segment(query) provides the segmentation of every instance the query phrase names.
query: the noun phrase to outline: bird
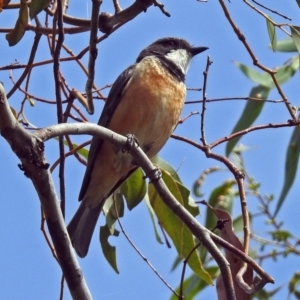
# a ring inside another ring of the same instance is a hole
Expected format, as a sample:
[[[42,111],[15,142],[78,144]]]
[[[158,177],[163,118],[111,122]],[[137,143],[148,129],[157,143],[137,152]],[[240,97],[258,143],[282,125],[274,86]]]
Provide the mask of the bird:
[[[154,157],[161,149],[170,137],[178,122],[185,100],[186,94],[185,77],[192,58],[198,54],[208,49],[208,47],[195,47],[191,45],[184,39],[173,37],[166,37],[157,40],[140,52],[135,63],[122,72],[112,86],[101,114],[98,124],[122,135],[133,134],[137,140],[139,145],[149,158]],[[98,219],[106,199],[115,192],[118,188],[132,173],[138,167],[129,153],[118,147],[98,137],[93,137],[90,148],[87,162],[87,166],[79,196],[80,205],[68,226],[68,230],[71,242],[79,257],[83,257],[87,255],[91,239]]]

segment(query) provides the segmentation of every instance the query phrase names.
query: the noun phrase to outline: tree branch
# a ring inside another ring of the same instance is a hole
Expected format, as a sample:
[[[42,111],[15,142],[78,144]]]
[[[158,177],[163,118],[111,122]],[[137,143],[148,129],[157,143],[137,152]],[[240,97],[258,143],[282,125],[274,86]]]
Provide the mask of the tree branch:
[[[108,13],[101,13],[99,17],[99,28],[103,33],[107,33],[111,31],[113,27],[120,23],[127,22],[135,17],[139,14],[143,12],[146,12],[147,8],[153,5],[154,0],[136,0],[133,4],[125,9],[118,12],[113,15],[112,15]]]
[[[71,294],[73,299],[84,300],[90,300],[92,298],[73,250],[69,238],[60,208],[52,178],[44,154],[44,146],[41,140],[21,127],[15,118],[8,104],[4,89],[2,84],[0,84],[0,129],[1,135],[5,138],[21,161],[20,167],[26,176],[31,179],[40,199],[43,210],[45,215],[48,228],[54,245],[58,260],[67,282]]]
[[[159,177],[157,177],[157,170],[153,165],[144,152],[139,147],[137,143],[134,143],[130,150],[136,162],[144,171],[149,179],[154,185],[157,191],[165,203],[186,225],[215,259],[220,268],[226,288],[227,299],[233,300],[236,299],[233,284],[230,267],[224,256],[212,240],[210,235],[210,231],[198,223],[195,219],[174,197],[167,188],[163,180]],[[63,124],[55,125],[36,131],[35,136],[43,141],[64,134],[89,134],[101,137],[101,138],[109,141],[116,145],[126,148],[128,142],[127,138],[105,128],[92,124],[87,123],[83,124]]]

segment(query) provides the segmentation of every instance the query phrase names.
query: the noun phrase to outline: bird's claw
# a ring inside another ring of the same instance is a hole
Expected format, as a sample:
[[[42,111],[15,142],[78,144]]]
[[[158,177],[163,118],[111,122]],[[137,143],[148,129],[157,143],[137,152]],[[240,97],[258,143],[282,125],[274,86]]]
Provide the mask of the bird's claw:
[[[126,146],[122,150],[123,153],[128,153],[130,152],[132,147],[133,147],[135,143],[139,146],[139,142],[137,138],[136,139],[135,135],[131,134],[128,134],[126,135],[127,139]]]
[[[156,182],[157,181],[162,178],[162,172],[158,167],[154,167],[156,168],[154,169],[150,172],[150,176],[145,176],[148,177],[149,177],[150,181],[150,183]]]

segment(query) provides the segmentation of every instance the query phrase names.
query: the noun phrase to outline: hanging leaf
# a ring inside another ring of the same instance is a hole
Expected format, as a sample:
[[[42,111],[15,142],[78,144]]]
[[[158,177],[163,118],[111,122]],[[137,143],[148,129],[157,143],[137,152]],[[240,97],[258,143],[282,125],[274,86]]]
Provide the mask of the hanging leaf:
[[[250,67],[247,66],[238,62],[234,62],[237,67],[251,80],[263,86],[268,87],[270,88],[274,86],[274,84],[270,74],[264,72],[264,73],[259,72]]]
[[[192,275],[184,280],[183,285],[183,299],[186,300],[194,300],[197,298],[195,298],[204,288],[208,286],[208,284],[203,280],[193,273]],[[219,274],[219,270],[220,270],[218,266],[210,266],[206,268],[206,271],[210,274],[212,278],[217,278],[215,277]],[[170,299],[171,300],[178,300],[177,296],[173,294]],[[180,286],[176,288],[176,292],[179,294],[180,292]]]
[[[172,240],[176,248],[178,253],[181,258],[186,258],[190,253],[196,244],[195,240],[193,236],[190,231],[184,223],[168,208],[159,195],[151,183],[149,186],[149,197],[151,205],[153,208],[160,223]],[[193,251],[189,258],[188,263],[190,267],[198,276],[204,280],[209,284],[212,284],[212,279],[208,272],[203,268],[202,263],[199,256],[198,251]],[[175,181],[169,173],[163,170],[162,171],[162,177],[166,185],[173,195],[178,201],[182,205],[186,206],[188,201],[188,197],[183,198],[183,194]]]
[[[138,168],[138,169],[134,171],[122,185],[121,184],[120,190],[121,192],[124,196],[125,197],[128,209],[131,210],[135,207],[142,201],[146,194],[146,183],[144,178],[144,174],[141,169],[142,168]]]
[[[36,16],[49,5],[50,1],[48,0],[31,0],[31,2],[29,8],[29,15],[32,20],[35,16]]]
[[[119,273],[116,260],[116,247],[109,244],[111,243],[108,242],[108,238],[112,235],[110,230],[108,226],[106,225],[100,227],[100,232],[99,237],[103,253],[106,259],[114,270],[117,272],[115,273]],[[116,229],[113,234],[114,236],[118,236],[120,234],[119,233]]]
[[[295,272],[292,278],[289,283],[289,294],[293,294],[297,291],[296,289],[300,284],[300,272],[298,271],[299,272]]]
[[[158,243],[163,244],[162,240],[159,234],[157,229],[156,222],[155,213],[150,203],[149,197],[147,193],[144,199],[144,200],[147,206],[150,216],[154,230],[155,236]]]
[[[176,180],[180,182],[182,182],[181,181],[177,172],[170,164],[157,155],[151,159],[152,163],[156,165],[156,166],[169,172],[172,177]]]
[[[119,274],[119,271],[117,266],[116,255],[116,247],[111,245],[107,240],[112,236],[118,237],[119,231],[115,229],[115,224],[118,217],[121,218],[124,214],[124,202],[121,194],[116,193],[109,197],[106,201],[103,207],[103,211],[106,217],[106,225],[100,227],[100,231],[99,236],[100,243],[104,256],[113,269]],[[114,203],[113,198],[115,199],[116,206]],[[117,213],[115,212],[117,208]]]
[[[19,16],[16,22],[15,26],[13,30],[7,34],[6,33],[6,38],[9,44],[9,46],[13,46],[17,44],[22,38],[24,35],[28,22],[28,10],[26,0],[21,0],[19,14]]]
[[[277,40],[277,45],[276,50],[280,52],[297,52],[297,49],[293,40],[291,37],[289,37],[282,40],[278,41]],[[269,45],[270,48],[272,48],[272,45]]]
[[[213,167],[211,167],[203,171],[199,178],[194,182],[193,187],[193,192],[196,197],[202,197],[201,188],[203,183],[207,176],[208,175],[213,173],[214,172],[221,170],[221,168],[217,166]]]
[[[85,148],[80,148],[80,149],[76,151],[79,154],[84,158],[87,159],[88,157],[89,151]],[[65,146],[69,146],[68,142],[65,139],[63,142]],[[73,148],[77,148],[79,145],[75,143],[72,143]],[[53,138],[57,141],[60,139],[57,138]]]
[[[299,158],[300,148],[300,131],[299,127],[295,127],[290,141],[289,144],[286,156],[285,167],[285,176],[283,188],[280,195],[275,211],[274,216],[275,217],[279,211],[292,185],[295,179],[295,178],[297,171]]]
[[[257,118],[260,114],[264,105],[265,101],[248,101],[246,105],[240,118],[234,128],[232,132],[233,133],[243,130],[249,127]],[[249,96],[257,98],[266,99],[270,91],[271,90],[267,87],[260,85],[255,87],[251,90],[251,91]],[[228,157],[240,139],[242,137],[240,136],[229,141],[226,146],[226,156]]]
[[[271,21],[271,17],[268,16],[268,18],[266,18],[268,32],[269,36],[273,51],[276,52],[277,42],[276,33],[276,29],[274,25]]]
[[[265,72],[263,73],[257,71],[245,65],[235,61],[235,65],[251,80],[260,84],[261,85],[270,89],[275,87],[275,85],[271,76],[271,75]],[[299,67],[299,59],[297,55],[290,60],[290,62],[274,69],[276,72],[275,76],[279,84],[282,84],[288,81],[295,73]]]
[[[296,47],[298,52],[300,53],[300,27],[298,26],[292,26],[290,27],[291,29],[291,33],[293,41]]]

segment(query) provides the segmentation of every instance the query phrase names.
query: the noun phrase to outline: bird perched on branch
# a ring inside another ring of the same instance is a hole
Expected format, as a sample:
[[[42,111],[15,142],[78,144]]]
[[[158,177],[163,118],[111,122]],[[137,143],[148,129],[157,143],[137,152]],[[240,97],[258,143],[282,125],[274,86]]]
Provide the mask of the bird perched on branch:
[[[191,59],[196,55],[208,49],[207,47],[194,47],[182,39],[169,37],[158,40],[142,50],[137,59],[136,63],[126,69],[117,79],[111,89],[99,120],[98,125],[106,127],[122,135],[132,134],[137,138],[139,145],[150,159],[157,154],[169,138],[178,122],[184,104],[186,93],[185,78]],[[106,199],[122,184],[137,167],[134,163],[131,155],[107,141],[94,137],[92,141],[89,153],[88,162],[79,197],[81,204],[68,226],[69,233],[73,246],[80,257],[86,256],[95,226]]]

